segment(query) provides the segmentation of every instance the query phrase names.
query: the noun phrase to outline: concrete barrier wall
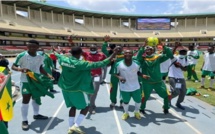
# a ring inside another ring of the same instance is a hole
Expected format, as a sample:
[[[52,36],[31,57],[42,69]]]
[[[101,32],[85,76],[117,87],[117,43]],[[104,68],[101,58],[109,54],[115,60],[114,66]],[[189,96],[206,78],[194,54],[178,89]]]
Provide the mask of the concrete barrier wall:
[[[5,57],[8,58],[16,57],[18,55],[16,54],[4,54]]]

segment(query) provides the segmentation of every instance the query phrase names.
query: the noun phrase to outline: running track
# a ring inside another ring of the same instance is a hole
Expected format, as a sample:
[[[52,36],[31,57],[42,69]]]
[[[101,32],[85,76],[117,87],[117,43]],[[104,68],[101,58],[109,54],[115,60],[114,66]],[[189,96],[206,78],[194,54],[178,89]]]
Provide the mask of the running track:
[[[98,94],[96,103],[97,107],[97,113],[93,115],[89,114],[86,117],[86,118],[81,125],[81,129],[82,129],[88,134],[145,134],[143,133],[156,134],[160,133],[163,134],[214,134],[215,120],[215,107],[205,103],[193,97],[187,96],[183,104],[187,110],[182,110],[178,109],[174,106],[175,102],[175,98],[172,103],[173,105],[170,110],[170,113],[166,115],[163,114],[162,109],[162,99],[159,98],[156,93],[152,93],[151,97],[147,104],[146,111],[147,115],[143,116],[141,120],[136,120],[133,116],[134,104],[133,99],[130,103],[130,107],[129,110],[130,118],[125,121],[121,119],[122,113],[123,113],[122,109],[118,108],[111,110],[109,107],[110,102],[109,99],[109,85],[105,84],[100,86],[100,90]],[[9,122],[9,133],[12,134],[66,134],[68,129],[68,111],[69,109],[65,106],[61,92],[61,91],[57,85],[55,85],[55,89],[60,93],[56,93],[54,100],[48,97],[42,98],[42,104],[40,108],[40,113],[49,116],[48,120],[41,121],[33,119],[33,112],[32,107],[30,102],[29,109],[28,120],[31,128],[27,131],[23,131],[21,128],[22,117],[21,116],[21,102],[22,98],[20,97],[15,105],[14,110],[14,116],[13,120]],[[16,85],[19,85],[20,79],[19,81],[20,73],[18,72],[12,72],[12,78],[16,83]],[[10,59],[10,65],[11,65],[14,59]],[[106,79],[109,81],[109,74]]]

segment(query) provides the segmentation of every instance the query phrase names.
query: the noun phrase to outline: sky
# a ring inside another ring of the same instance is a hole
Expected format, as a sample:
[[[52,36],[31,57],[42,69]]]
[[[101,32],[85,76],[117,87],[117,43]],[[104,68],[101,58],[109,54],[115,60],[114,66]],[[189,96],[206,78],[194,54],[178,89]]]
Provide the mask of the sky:
[[[77,8],[83,10],[88,10],[100,12],[116,13],[131,14],[153,15],[174,14],[188,14],[209,13],[215,13],[215,0],[46,0],[48,4],[49,3],[66,7]]]

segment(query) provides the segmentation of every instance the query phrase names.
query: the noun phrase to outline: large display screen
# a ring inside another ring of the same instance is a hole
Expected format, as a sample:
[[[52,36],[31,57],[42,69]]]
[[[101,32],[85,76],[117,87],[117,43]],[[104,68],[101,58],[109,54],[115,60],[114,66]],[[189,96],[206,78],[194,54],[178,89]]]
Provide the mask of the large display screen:
[[[138,18],[137,21],[137,30],[168,30],[172,27],[170,25],[171,21],[170,23],[170,18]]]

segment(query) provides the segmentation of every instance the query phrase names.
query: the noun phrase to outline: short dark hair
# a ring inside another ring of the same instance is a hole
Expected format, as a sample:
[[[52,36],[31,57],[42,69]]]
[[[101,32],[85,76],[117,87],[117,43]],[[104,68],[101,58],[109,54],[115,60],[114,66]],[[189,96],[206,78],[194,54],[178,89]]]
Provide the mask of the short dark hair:
[[[35,44],[39,46],[39,42],[35,40],[30,40],[26,43],[29,44]]]
[[[116,44],[109,44],[109,46],[112,50],[113,49],[116,47]]]
[[[183,50],[179,50],[179,54],[182,54],[187,52],[187,50],[185,49],[181,49]]]
[[[82,52],[82,48],[79,46],[74,46],[70,49],[72,50],[70,51],[72,55],[80,55]]]
[[[113,52],[113,50],[109,50],[108,53],[110,56]]]
[[[190,45],[189,43],[189,47],[195,47],[195,43],[191,43]]]

